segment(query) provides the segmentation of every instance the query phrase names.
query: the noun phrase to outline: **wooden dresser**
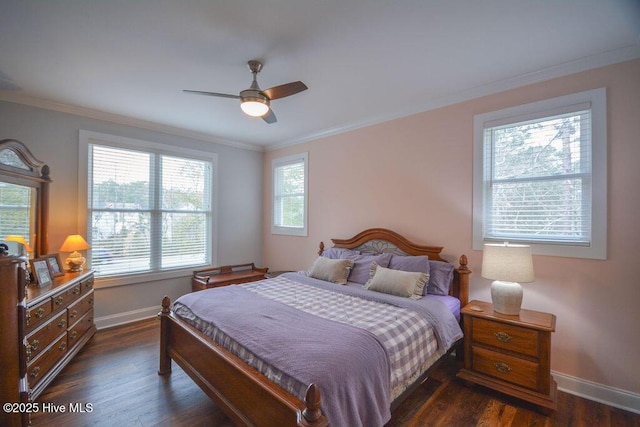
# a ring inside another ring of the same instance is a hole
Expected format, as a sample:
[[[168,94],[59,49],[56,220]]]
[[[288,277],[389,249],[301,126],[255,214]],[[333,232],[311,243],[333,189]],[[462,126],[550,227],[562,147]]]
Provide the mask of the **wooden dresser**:
[[[550,359],[551,333],[555,331],[556,317],[552,314],[529,310],[521,310],[519,315],[506,315],[494,312],[492,304],[479,301],[472,301],[461,310],[464,329],[464,368],[458,373],[458,377],[470,382],[482,385],[530,402],[547,411],[556,409],[557,386],[550,373]]]
[[[34,284],[25,287],[25,259],[13,256],[0,256],[0,280],[2,284],[0,322],[1,343],[0,354],[0,364],[3,368],[3,377],[0,386],[0,399],[4,403],[28,403],[36,400],[45,388],[79,351],[96,332],[93,317],[94,292],[93,287],[94,276],[92,271],[85,271],[77,273],[68,273],[55,279],[52,285],[41,288]],[[28,411],[1,411],[0,416],[0,426],[28,426]]]

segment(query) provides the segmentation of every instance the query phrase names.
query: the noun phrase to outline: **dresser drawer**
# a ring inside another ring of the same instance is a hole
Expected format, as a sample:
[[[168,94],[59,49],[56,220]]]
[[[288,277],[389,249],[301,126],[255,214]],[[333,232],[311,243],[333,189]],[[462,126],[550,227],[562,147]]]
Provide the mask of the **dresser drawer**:
[[[94,297],[94,293],[92,289],[87,294],[82,296],[82,298],[70,305],[67,310],[68,318],[68,324],[73,325],[77,321],[87,312],[93,307]]]
[[[82,292],[82,287],[79,283],[75,285],[64,291],[59,293],[52,297],[52,302],[53,310],[56,311],[67,306],[79,298]]]
[[[67,349],[67,335],[65,334],[47,348],[35,359],[28,363],[27,370],[27,378],[30,388],[34,388],[40,380],[44,378],[46,375],[66,353]]]
[[[59,315],[37,330],[32,333],[26,338],[27,342],[27,360],[33,360],[44,349],[66,331],[67,323],[67,318],[66,313],[60,313]]]
[[[524,387],[534,390],[538,389],[538,383],[540,364],[486,349],[477,347],[473,347],[472,361],[473,369],[478,372],[487,375]]]
[[[26,321],[28,333],[34,330],[39,326],[45,323],[49,318],[52,311],[52,306],[51,299],[47,298],[46,300],[34,306],[27,309],[27,317]]]
[[[81,281],[80,285],[82,289],[82,293],[84,294],[90,290],[93,289],[94,281],[94,276],[92,276],[88,278],[82,281]]]
[[[74,346],[79,340],[93,325],[93,308],[90,308],[88,312],[77,322],[69,329],[68,334],[68,344],[70,348]]]
[[[473,321],[473,327],[472,334],[474,342],[483,344],[531,356],[537,358],[539,354],[539,332],[535,330],[520,327],[484,319],[476,318]]]

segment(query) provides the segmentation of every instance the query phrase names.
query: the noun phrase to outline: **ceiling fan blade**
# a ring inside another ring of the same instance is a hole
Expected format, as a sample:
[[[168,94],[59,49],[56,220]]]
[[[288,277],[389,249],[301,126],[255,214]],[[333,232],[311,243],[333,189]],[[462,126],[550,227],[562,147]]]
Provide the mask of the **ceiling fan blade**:
[[[273,111],[274,110],[270,108],[269,111],[261,118],[268,124],[272,124],[277,122],[277,119]]]
[[[237,95],[224,94],[220,93],[209,92],[203,91],[187,90],[183,90],[183,92],[193,94],[220,97],[238,99],[241,97]]]
[[[277,99],[293,95],[302,91],[303,91],[309,88],[301,81],[296,81],[277,86],[264,90],[263,89],[263,93],[271,100]]]

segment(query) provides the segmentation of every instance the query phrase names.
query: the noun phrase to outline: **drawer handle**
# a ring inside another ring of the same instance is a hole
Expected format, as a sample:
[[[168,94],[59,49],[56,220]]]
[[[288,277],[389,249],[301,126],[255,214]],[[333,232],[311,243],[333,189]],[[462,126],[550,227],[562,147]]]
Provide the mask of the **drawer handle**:
[[[38,349],[39,345],[39,341],[35,339],[34,339],[28,347],[31,351],[36,351]]]
[[[73,318],[77,317],[78,314],[77,310],[72,310],[74,311],[70,312],[69,317],[73,319]]]
[[[45,313],[45,309],[42,307],[41,307],[36,310],[35,315],[36,318],[41,318],[43,317]]]
[[[507,365],[506,363],[502,362],[495,362],[494,365],[497,371],[504,374],[508,373],[512,371],[512,368]]]
[[[69,337],[71,340],[75,340],[77,336],[77,331],[74,330],[70,335]]]
[[[512,337],[507,333],[501,331],[501,332],[494,333],[495,337],[500,341],[504,343],[506,343],[510,341]]]
[[[59,351],[63,351],[65,350],[67,346],[66,342],[62,342],[59,346],[59,348],[58,346]]]
[[[75,295],[79,295],[81,291],[81,288],[79,286],[75,286],[77,287],[74,287],[72,293]]]
[[[60,328],[64,328],[65,327],[67,323],[65,319],[61,319],[58,323],[58,327]]]
[[[55,297],[55,301],[56,305],[61,305],[63,303],[64,299],[64,297],[60,296],[56,298]]]
[[[38,375],[40,371],[40,368],[41,367],[37,366],[30,372],[30,376],[33,378],[36,378]]]

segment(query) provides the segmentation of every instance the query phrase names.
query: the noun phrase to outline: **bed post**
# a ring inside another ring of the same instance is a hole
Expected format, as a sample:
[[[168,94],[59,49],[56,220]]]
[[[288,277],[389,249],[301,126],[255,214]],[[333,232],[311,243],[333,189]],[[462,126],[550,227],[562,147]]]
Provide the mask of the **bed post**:
[[[168,317],[170,313],[170,298],[165,295],[162,301],[162,311],[158,314],[161,323],[160,330],[160,357],[158,375],[165,375],[171,373],[171,359],[168,352],[169,337],[168,334],[169,332]]]
[[[323,427],[329,425],[326,419],[323,415],[319,407],[321,402],[320,391],[318,387],[315,383],[311,383],[307,389],[305,395],[305,408],[302,413],[304,419],[303,426]]]
[[[457,290],[458,298],[461,303],[461,308],[468,304],[469,300],[469,276],[471,272],[467,265],[468,261],[466,255],[461,255],[459,260],[460,266],[455,270],[458,279],[456,284],[458,288]]]
[[[324,251],[325,246],[323,241],[322,240],[319,244],[319,248],[318,255],[321,256]]]

